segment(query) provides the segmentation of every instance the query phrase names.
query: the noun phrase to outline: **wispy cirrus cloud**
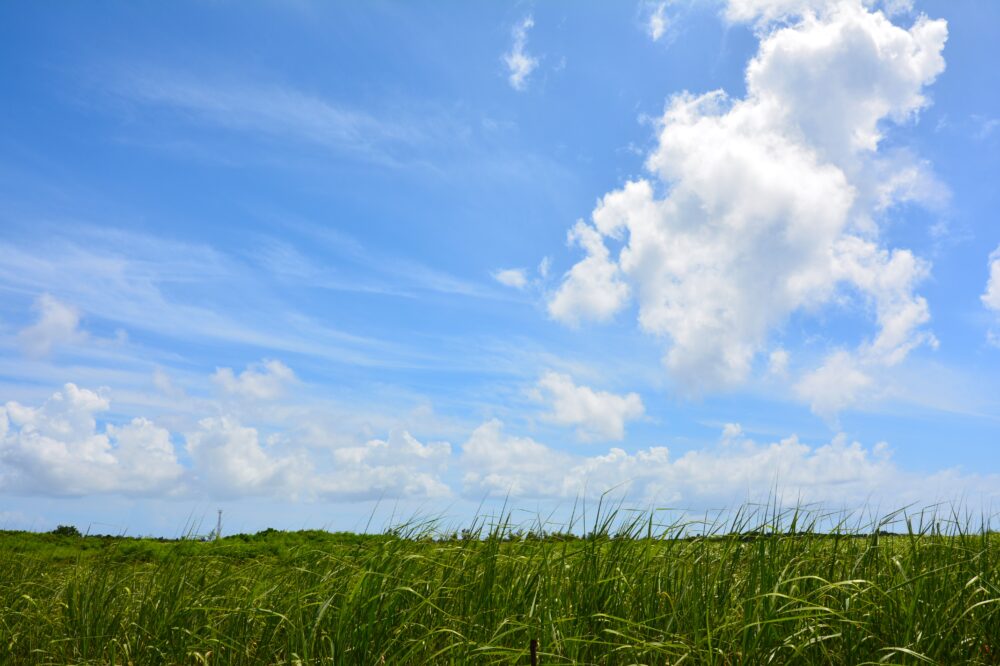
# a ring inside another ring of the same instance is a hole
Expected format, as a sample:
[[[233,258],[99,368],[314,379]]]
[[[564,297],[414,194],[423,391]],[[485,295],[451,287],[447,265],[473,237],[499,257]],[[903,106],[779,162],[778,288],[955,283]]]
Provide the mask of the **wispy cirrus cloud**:
[[[390,105],[380,109],[362,108],[330,98],[321,94],[278,83],[251,81],[215,80],[171,70],[148,68],[134,70],[113,79],[112,92],[121,99],[172,115],[175,121],[257,136],[260,140],[279,140],[322,149],[385,166],[397,167],[425,160],[420,154],[469,131],[463,122],[441,108],[423,108],[421,113],[409,113]]]
[[[280,351],[308,354],[338,362],[381,365],[401,360],[404,350],[371,337],[355,335],[332,327],[288,306],[278,291],[243,261],[203,244],[182,243],[136,233],[78,228],[75,233],[52,239],[44,246],[0,241],[0,287],[27,295],[51,294],[78,311],[131,331],[140,331],[174,340],[224,342]],[[237,295],[250,291],[256,295],[251,304]]]
[[[513,41],[509,51],[504,54],[503,58],[508,70],[508,81],[513,90],[522,91],[527,89],[529,76],[538,67],[539,61],[537,57],[531,55],[527,50],[528,33],[534,26],[533,16],[528,15],[514,25],[511,31]]]
[[[646,10],[645,23],[645,28],[648,35],[652,41],[657,42],[663,38],[668,37],[673,26],[673,18],[667,13],[667,2],[664,0],[648,7]]]

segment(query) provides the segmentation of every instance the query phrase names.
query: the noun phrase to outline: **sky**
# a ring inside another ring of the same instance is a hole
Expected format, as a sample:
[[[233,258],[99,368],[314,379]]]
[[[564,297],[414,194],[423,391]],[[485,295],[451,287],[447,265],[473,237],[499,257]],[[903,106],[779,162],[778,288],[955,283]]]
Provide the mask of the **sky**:
[[[213,2],[70,4],[2,3],[0,16],[0,529],[48,530],[62,523],[101,533],[174,535],[207,530],[222,508],[227,532],[279,528],[372,529],[420,515],[460,523],[504,505],[521,517],[557,516],[604,497],[643,508],[710,511],[768,499],[849,510],[956,503],[990,512],[1000,490],[1000,94],[1000,4],[990,0],[672,0],[656,2],[326,3]]]

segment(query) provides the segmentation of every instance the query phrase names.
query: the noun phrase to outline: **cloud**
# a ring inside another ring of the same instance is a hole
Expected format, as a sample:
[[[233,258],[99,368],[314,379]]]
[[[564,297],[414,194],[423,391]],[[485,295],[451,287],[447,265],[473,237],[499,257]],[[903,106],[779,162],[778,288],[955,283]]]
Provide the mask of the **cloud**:
[[[569,456],[549,448],[527,437],[522,438],[505,435],[502,421],[493,418],[476,428],[461,449],[460,463],[464,471],[462,479],[464,492],[474,495],[484,492],[491,496],[538,497],[554,494],[561,495],[561,490],[554,485],[562,481],[562,469],[573,459]]]
[[[1000,312],[1000,245],[991,255],[989,259],[990,263],[989,267],[990,273],[986,287],[986,291],[982,294],[981,299],[985,307],[996,312]]]
[[[31,309],[37,313],[37,322],[21,330],[18,336],[19,342],[25,353],[33,357],[42,357],[51,353],[55,347],[61,344],[68,344],[82,340],[85,336],[79,329],[80,315],[77,309],[60,301],[47,293],[37,297]]]
[[[450,496],[452,490],[438,477],[448,466],[451,456],[451,446],[446,442],[423,444],[404,430],[393,430],[386,440],[373,439],[358,447],[345,447],[334,450],[335,472],[321,479],[318,484],[319,492],[327,497],[347,498],[398,497],[437,498]]]
[[[296,497],[308,491],[308,482],[312,469],[310,462],[303,456],[273,454],[265,449],[255,428],[243,426],[231,416],[205,418],[198,422],[198,429],[186,435],[186,449],[193,462],[195,481],[213,496],[230,497],[253,495],[274,495]]]
[[[599,232],[579,220],[567,234],[567,243],[579,245],[586,251],[587,257],[573,266],[548,304],[548,313],[555,319],[571,325],[576,325],[582,320],[604,321],[610,319],[624,304],[629,298],[630,290],[616,263],[612,258]]]
[[[385,498],[438,498],[448,496],[451,490],[439,477],[447,468],[452,450],[447,442],[422,444],[406,431],[393,430],[385,440],[372,439],[359,446],[339,446],[310,449],[297,442],[294,433],[278,432],[263,440],[256,428],[245,426],[232,417],[202,419],[196,431],[187,434],[187,448],[194,464],[192,473],[205,493],[215,496],[273,496],[304,500],[367,500]]]
[[[855,355],[845,351],[836,351],[829,355],[820,367],[805,375],[795,386],[796,393],[810,404],[814,412],[828,419],[832,419],[843,409],[857,402],[873,384],[873,379],[864,369]]]
[[[549,275],[551,267],[551,258],[545,255],[539,263],[537,270],[538,270],[539,277],[543,280],[547,279]]]
[[[787,21],[810,14],[821,14],[834,10],[841,4],[861,5],[872,10],[880,10],[889,16],[908,13],[913,10],[913,0],[865,0],[859,3],[854,0],[727,0],[724,13],[727,19],[734,22],[757,22],[762,25],[779,21]]]
[[[412,366],[428,362],[426,352],[398,339],[394,330],[382,338],[352,334],[338,327],[326,311],[293,306],[282,294],[287,288],[336,289],[366,293],[386,293],[418,299],[430,291],[473,298],[508,299],[502,290],[455,277],[398,255],[356,247],[335,248],[337,233],[317,228],[302,231],[306,237],[300,247],[319,247],[317,257],[332,250],[339,259],[337,271],[312,261],[330,276],[349,264],[330,285],[323,275],[303,277],[279,275],[276,283],[274,265],[262,271],[242,257],[203,244],[174,241],[163,237],[80,224],[47,236],[45,244],[0,240],[0,285],[11,291],[54,294],[80,312],[131,331],[152,333],[157,339],[170,339],[174,345],[190,342],[256,347],[260,355],[303,354],[324,360],[367,367]],[[89,332],[73,340],[75,353],[94,352],[122,346],[119,338],[99,338]],[[436,365],[455,358],[450,352],[433,360]],[[240,296],[247,293],[257,294],[250,305]],[[351,246],[353,239],[345,238],[342,244]]]
[[[280,361],[276,360],[266,360],[250,365],[237,376],[231,368],[218,368],[211,379],[228,394],[239,397],[263,400],[270,400],[281,396],[288,385],[296,381],[295,373]]]
[[[657,41],[666,34],[671,22],[666,13],[666,3],[662,2],[655,5],[648,18],[647,25],[647,32],[653,41]]]
[[[72,496],[108,492],[138,495],[170,494],[183,473],[167,431],[144,418],[136,418],[121,426],[109,425],[99,428],[95,416],[110,409],[110,402],[105,395],[68,383],[37,409],[10,402],[0,409],[0,485],[4,490],[29,494]]]
[[[914,0],[877,0],[877,2],[869,3],[881,8],[886,14],[890,15],[905,14],[913,12],[914,6]]]
[[[608,321],[635,296],[639,328],[668,342],[664,363],[680,390],[694,394],[742,384],[773,331],[796,312],[812,313],[831,303],[852,304],[875,315],[875,337],[862,340],[856,352],[869,367],[899,363],[914,347],[935,342],[924,327],[931,317],[925,300],[913,291],[929,271],[929,264],[905,249],[883,247],[878,227],[894,204],[906,199],[905,189],[886,185],[914,165],[899,155],[883,156],[879,149],[886,121],[907,122],[927,103],[922,90],[945,69],[941,53],[947,34],[946,22],[919,18],[909,30],[894,25],[880,12],[869,11],[859,2],[730,2],[727,16],[738,20],[772,19],[813,6],[817,11],[761,34],[758,52],[746,67],[747,96],[736,100],[721,91],[673,96],[659,121],[658,142],[645,161],[650,177],[635,180],[601,197],[589,224],[579,221],[569,236],[587,255],[569,271],[549,301],[549,315],[572,326],[584,320]]]
[[[976,127],[973,136],[979,140],[985,140],[992,136],[996,129],[1000,127],[1000,118],[986,116],[978,114],[973,114],[971,118]]]
[[[521,92],[527,88],[528,78],[537,67],[539,63],[538,59],[530,55],[526,50],[528,32],[534,25],[533,18],[529,15],[513,26],[512,32],[513,42],[510,50],[502,56],[509,71],[508,81],[512,88]]]
[[[223,498],[254,497],[281,498],[306,501],[445,497],[452,493],[442,476],[451,462],[451,446],[446,442],[421,443],[405,430],[393,429],[385,440],[371,439],[361,445],[341,441],[320,422],[301,410],[244,411],[239,415],[212,401],[190,401],[186,409],[220,412],[178,428],[184,435],[176,435],[144,416],[120,424],[99,424],[97,416],[112,409],[107,391],[93,391],[68,384],[37,408],[11,401],[0,407],[0,491],[43,496],[74,496],[106,494],[184,498],[204,497]],[[173,441],[183,440],[186,457],[179,459]],[[241,419],[252,419],[271,424],[260,427],[247,424]]]
[[[583,441],[621,441],[625,435],[625,422],[642,417],[644,413],[644,406],[638,393],[619,395],[604,391],[596,391],[586,386],[577,386],[569,375],[548,371],[537,382],[536,397],[550,404],[551,411],[543,415],[543,419],[561,426],[577,427],[577,437]]]
[[[251,134],[263,139],[275,138],[354,157],[385,166],[401,166],[415,146],[422,146],[457,133],[455,122],[433,110],[407,116],[392,112],[373,112],[287,86],[219,80],[202,80],[183,73],[159,70],[138,70],[116,81],[114,92],[127,100],[162,109],[177,111],[179,120],[212,125],[230,131]]]
[[[834,4],[838,0],[727,0],[724,13],[727,19],[734,22],[750,22],[755,21],[770,22],[819,11]]]
[[[987,283],[985,292],[980,297],[984,306],[995,313],[1000,314],[1000,246],[989,256],[989,277]],[[998,342],[997,335],[991,331],[990,334],[990,340],[996,343]]]
[[[965,475],[954,469],[927,475],[909,473],[895,465],[889,448],[884,442],[868,448],[839,434],[826,444],[809,445],[793,435],[775,442],[759,443],[747,437],[738,424],[727,424],[717,445],[673,457],[667,447],[651,447],[631,453],[612,447],[606,454],[587,457],[566,455],[533,440],[505,435],[502,423],[494,419],[481,425],[463,446],[464,492],[471,497],[481,493],[499,497],[565,498],[595,497],[609,491],[626,496],[631,502],[696,507],[731,507],[762,499],[761,493],[777,493],[777,499],[790,502],[834,503],[857,507],[884,500],[894,506],[980,495],[996,497],[998,476]]]
[[[191,398],[171,384],[166,385],[172,398],[171,414],[163,420],[174,425],[177,435],[148,418],[136,417],[122,424],[99,424],[98,418],[112,409],[108,391],[92,391],[68,384],[39,407],[12,402],[0,407],[0,492],[56,496],[115,494],[184,498],[281,498],[305,501],[448,497],[451,488],[441,479],[451,460],[451,446],[446,442],[422,443],[405,430],[393,429],[386,439],[369,439],[362,444],[348,431],[335,430],[313,410],[270,403],[245,405]],[[186,455],[179,459],[173,441],[180,441]],[[347,427],[362,430],[369,426],[362,420]],[[217,414],[198,417],[198,412]]]
[[[717,443],[676,455],[667,446],[653,446],[630,452],[615,446],[597,455],[580,455],[554,449],[537,440],[506,433],[502,421],[492,419],[475,428],[456,452],[447,442],[422,442],[402,428],[391,429],[387,438],[347,444],[330,442],[308,445],[299,428],[249,425],[230,413],[205,417],[184,431],[186,457],[179,460],[170,431],[146,418],[136,417],[122,424],[100,425],[97,417],[112,407],[108,394],[67,384],[37,408],[10,402],[0,409],[0,490],[9,493],[58,497],[107,494],[184,498],[282,498],[306,502],[321,500],[353,501],[386,498],[428,499],[454,496],[571,499],[596,496],[611,490],[637,503],[697,507],[736,505],[774,491],[786,499],[860,506],[883,500],[898,505],[964,497],[994,497],[1000,485],[997,475],[966,474],[955,468],[928,474],[907,472],[896,465],[886,444],[867,447],[840,434],[826,443],[809,444],[794,436],[768,442],[753,441],[737,423],[726,424]]]
[[[515,268],[503,269],[493,272],[493,276],[496,281],[506,286],[518,289],[524,289],[528,283],[527,277],[524,269]]]
[[[774,376],[783,377],[787,375],[789,359],[790,357],[789,353],[784,348],[779,348],[772,351],[769,356],[768,363],[768,373]]]

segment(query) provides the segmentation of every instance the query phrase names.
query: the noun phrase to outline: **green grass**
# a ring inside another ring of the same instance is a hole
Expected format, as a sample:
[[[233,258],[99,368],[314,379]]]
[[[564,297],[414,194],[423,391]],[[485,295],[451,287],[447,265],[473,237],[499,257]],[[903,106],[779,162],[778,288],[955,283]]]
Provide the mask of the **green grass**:
[[[817,531],[828,517],[764,510],[739,512],[723,525],[656,525],[655,514],[630,516],[614,510],[589,521],[587,538],[515,531],[508,522],[479,521],[464,538],[436,536],[431,525],[413,525],[378,537],[310,532],[240,535],[210,542],[0,533],[0,662],[20,664],[526,664],[529,639],[540,639],[541,664],[725,664],[1000,663],[1000,536],[953,519],[892,515],[898,535],[886,535],[887,521],[849,530],[842,525]]]

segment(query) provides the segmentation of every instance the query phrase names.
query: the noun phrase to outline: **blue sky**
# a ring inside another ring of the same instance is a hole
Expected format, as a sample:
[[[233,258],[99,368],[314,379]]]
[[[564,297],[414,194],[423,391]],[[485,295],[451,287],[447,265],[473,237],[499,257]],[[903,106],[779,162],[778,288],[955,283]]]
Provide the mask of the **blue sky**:
[[[555,510],[609,490],[639,505],[700,509],[731,505],[775,491],[798,500],[853,507],[955,500],[989,502],[1000,480],[1000,231],[996,219],[1000,173],[1000,87],[997,3],[884,0],[677,0],[624,3],[294,3],[59,6],[7,2],[0,11],[0,405],[0,527],[44,529],[69,521],[99,531],[174,534],[222,506],[232,530],[277,527],[361,528],[372,511],[445,515],[461,522],[484,501]]]

